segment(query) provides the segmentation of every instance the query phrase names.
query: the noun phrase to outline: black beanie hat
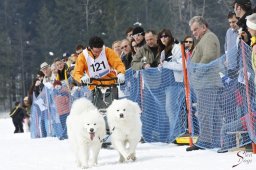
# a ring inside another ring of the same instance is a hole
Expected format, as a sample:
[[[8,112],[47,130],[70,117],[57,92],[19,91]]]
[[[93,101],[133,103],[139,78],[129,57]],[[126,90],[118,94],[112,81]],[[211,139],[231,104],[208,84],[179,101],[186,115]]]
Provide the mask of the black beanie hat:
[[[142,33],[143,37],[145,35],[144,30],[142,27],[138,26],[139,27],[135,27],[132,32],[132,35],[139,34],[137,33]]]

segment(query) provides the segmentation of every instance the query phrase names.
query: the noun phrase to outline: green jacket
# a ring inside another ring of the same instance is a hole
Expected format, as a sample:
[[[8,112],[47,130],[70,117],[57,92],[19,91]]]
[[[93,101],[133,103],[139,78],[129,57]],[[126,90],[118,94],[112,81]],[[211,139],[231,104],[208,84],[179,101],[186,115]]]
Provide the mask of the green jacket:
[[[159,59],[160,59],[159,57],[155,57],[153,53],[148,46],[148,45],[145,44],[144,46],[140,47],[136,53],[133,57],[133,59],[131,63],[131,68],[134,70],[139,70],[143,69],[142,67],[144,63],[150,64],[152,67],[156,67],[159,63]]]

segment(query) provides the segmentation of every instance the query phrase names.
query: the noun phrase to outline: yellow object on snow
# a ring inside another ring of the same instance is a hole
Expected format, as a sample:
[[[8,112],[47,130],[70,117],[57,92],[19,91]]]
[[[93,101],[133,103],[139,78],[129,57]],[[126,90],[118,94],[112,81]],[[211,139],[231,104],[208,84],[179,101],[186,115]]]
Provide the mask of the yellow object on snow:
[[[189,144],[190,142],[190,137],[188,136],[181,137],[183,136],[179,137],[176,138],[176,143],[179,144]],[[197,138],[199,137],[192,137],[193,143],[196,143],[197,142]]]

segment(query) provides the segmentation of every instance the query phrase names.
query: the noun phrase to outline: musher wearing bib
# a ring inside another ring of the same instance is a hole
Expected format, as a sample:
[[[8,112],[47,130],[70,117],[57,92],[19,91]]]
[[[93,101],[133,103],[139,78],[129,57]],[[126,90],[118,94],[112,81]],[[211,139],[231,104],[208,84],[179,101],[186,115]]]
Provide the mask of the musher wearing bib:
[[[104,46],[104,41],[99,37],[95,36],[90,38],[89,43],[89,47],[83,50],[78,56],[74,70],[73,76],[76,81],[80,83],[90,83],[90,78],[99,78],[106,79],[118,77],[117,78],[118,83],[123,83],[125,80],[125,67],[123,63],[116,53],[110,48]],[[91,83],[97,84],[101,84],[108,85],[116,83],[115,80],[100,82],[95,80]],[[92,90],[96,87],[90,85],[90,89]]]

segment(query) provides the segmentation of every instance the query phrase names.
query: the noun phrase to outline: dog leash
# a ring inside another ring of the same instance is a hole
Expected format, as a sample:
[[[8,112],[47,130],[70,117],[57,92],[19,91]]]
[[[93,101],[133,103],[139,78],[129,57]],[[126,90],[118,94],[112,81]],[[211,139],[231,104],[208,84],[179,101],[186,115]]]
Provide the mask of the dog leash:
[[[99,139],[102,144],[103,143],[107,141],[108,139],[112,134],[115,129],[115,127],[112,128],[114,129],[112,129],[110,134],[105,138],[101,140],[99,136]]]

